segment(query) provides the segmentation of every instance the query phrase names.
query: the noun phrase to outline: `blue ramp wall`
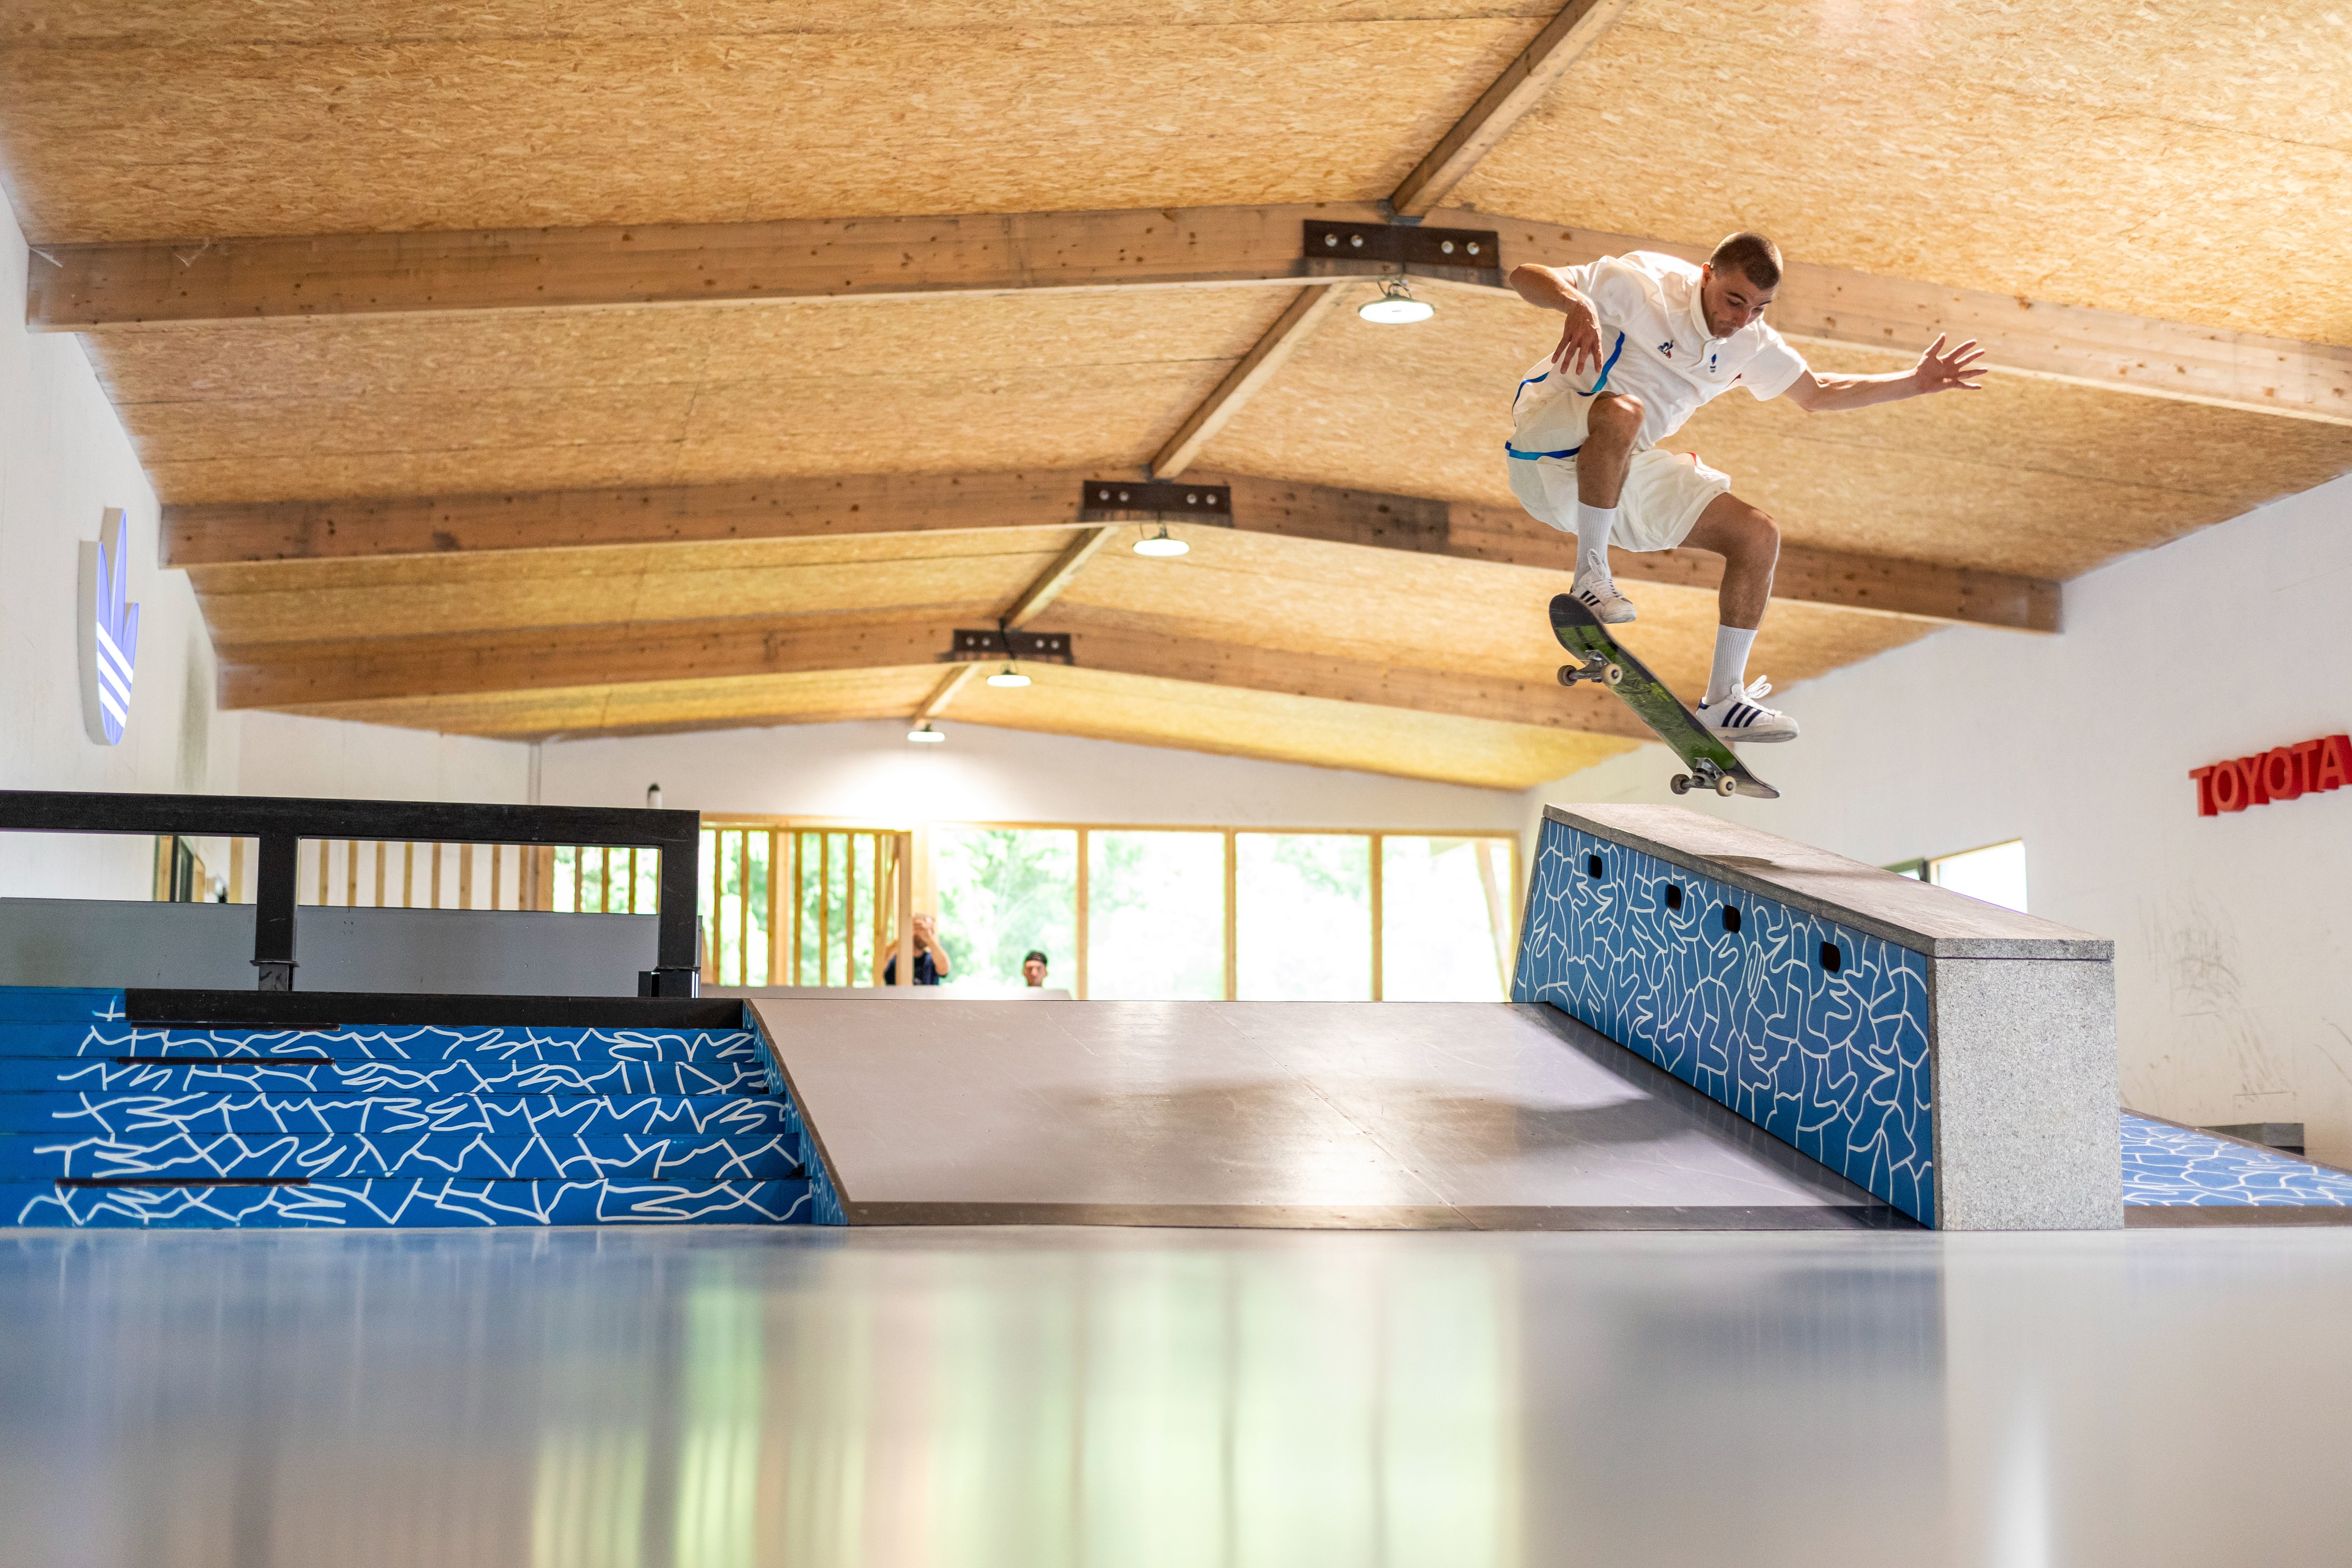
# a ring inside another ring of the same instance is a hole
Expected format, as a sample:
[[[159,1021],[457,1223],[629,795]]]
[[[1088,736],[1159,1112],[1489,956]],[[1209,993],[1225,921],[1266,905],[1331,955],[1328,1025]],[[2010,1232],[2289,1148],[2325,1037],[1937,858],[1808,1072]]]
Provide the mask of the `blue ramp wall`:
[[[1924,1224],[1935,1225],[1927,960],[1921,954],[1548,818],[1533,868],[1513,999],[1548,1003],[1644,1057]],[[1832,973],[1822,962],[1823,944],[1834,944],[1841,967]],[[1727,932],[1722,916],[1727,906],[1738,910],[1740,930]],[[1680,910],[1666,903],[1669,884],[1681,888]]]
[[[156,1227],[370,1227],[672,1223],[810,1223],[814,1205],[799,1128],[769,1043],[751,1028],[664,1029],[355,1025],[299,1029],[163,1026],[128,1021],[121,991],[0,987],[0,1225]]]

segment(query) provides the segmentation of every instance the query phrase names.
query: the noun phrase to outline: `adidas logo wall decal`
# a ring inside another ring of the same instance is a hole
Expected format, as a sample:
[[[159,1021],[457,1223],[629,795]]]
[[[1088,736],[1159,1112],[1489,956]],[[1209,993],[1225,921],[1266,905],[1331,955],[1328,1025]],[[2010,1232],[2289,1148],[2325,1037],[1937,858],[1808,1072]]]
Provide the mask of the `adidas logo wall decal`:
[[[103,515],[97,542],[80,544],[77,604],[81,698],[87,734],[95,742],[110,746],[120,742],[129,717],[134,679],[140,606],[128,602],[128,555],[122,509],[108,508]]]

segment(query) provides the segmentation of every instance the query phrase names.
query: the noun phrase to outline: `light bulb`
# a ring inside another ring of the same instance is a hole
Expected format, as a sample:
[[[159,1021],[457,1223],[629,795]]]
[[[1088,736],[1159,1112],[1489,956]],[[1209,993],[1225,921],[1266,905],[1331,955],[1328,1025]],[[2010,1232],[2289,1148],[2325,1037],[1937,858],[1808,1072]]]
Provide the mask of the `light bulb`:
[[[1378,324],[1407,324],[1424,321],[1433,315],[1433,306],[1407,297],[1385,297],[1367,303],[1360,308],[1359,314],[1361,319]]]
[[[1189,545],[1182,540],[1171,537],[1163,524],[1159,533],[1138,541],[1132,548],[1136,553],[1150,557],[1180,557],[1189,552]]]
[[[1402,279],[1392,279],[1381,283],[1381,298],[1360,306],[1358,313],[1362,320],[1378,324],[1405,324],[1428,320],[1433,313],[1433,307],[1412,298],[1408,282]]]
[[[928,721],[919,727],[909,731],[907,737],[909,742],[922,743],[943,743],[947,738],[944,733],[937,731]]]
[[[1024,688],[1031,684],[1030,678],[1008,665],[1004,669],[987,678],[987,684],[992,687],[1006,689]]]

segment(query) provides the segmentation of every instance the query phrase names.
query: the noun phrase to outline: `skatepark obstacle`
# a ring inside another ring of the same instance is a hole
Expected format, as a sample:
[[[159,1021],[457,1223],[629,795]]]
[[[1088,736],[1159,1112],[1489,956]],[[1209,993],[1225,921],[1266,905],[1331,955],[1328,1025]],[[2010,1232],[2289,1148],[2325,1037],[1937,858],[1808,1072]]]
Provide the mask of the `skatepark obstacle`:
[[[1514,1000],[1549,1004],[1642,1056],[1927,1226],[1963,1230],[2117,1228],[2123,1221],[2111,942],[1682,807],[1637,805],[1548,806],[1529,882]]]

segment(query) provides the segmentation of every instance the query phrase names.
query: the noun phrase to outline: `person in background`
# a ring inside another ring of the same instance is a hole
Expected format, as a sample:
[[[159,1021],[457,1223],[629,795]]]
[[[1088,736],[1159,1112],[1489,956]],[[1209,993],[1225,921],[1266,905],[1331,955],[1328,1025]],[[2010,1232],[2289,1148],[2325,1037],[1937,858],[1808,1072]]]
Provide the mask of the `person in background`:
[[[1040,988],[1045,984],[1048,964],[1047,955],[1040,950],[1032,950],[1025,955],[1022,967],[1022,973],[1026,985],[1031,988]]]
[[[915,985],[938,985],[951,971],[951,959],[937,936],[935,917],[929,914],[918,914],[913,917],[912,934],[915,951],[912,967]],[[882,970],[881,984],[885,985],[898,984],[896,942],[891,954]]]

